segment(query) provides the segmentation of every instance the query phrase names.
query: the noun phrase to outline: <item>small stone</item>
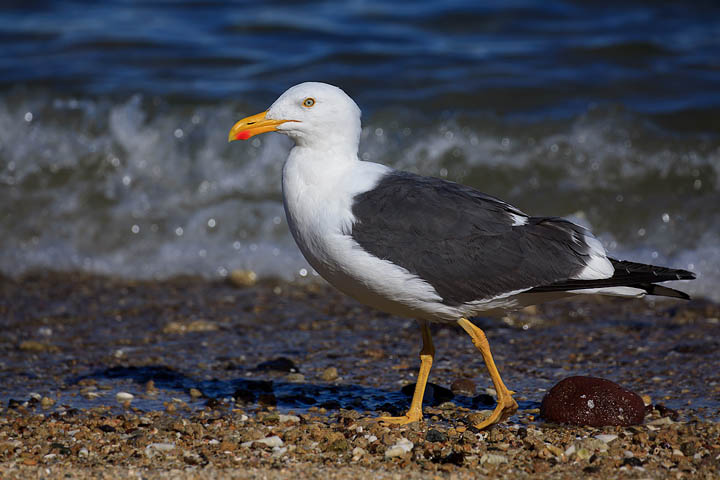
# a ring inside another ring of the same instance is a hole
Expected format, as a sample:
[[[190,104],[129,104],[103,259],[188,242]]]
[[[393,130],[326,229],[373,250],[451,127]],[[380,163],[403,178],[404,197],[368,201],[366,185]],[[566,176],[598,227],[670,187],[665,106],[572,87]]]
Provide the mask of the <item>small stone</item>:
[[[116,395],[116,400],[121,403],[131,402],[134,398],[134,395],[131,394],[126,392],[118,392]]]
[[[675,423],[671,418],[667,417],[661,417],[661,418],[653,420],[649,422],[648,421],[648,425],[654,426],[665,425],[670,425],[674,423]]]
[[[273,371],[291,373],[296,373],[299,371],[295,365],[293,361],[285,357],[278,357],[278,358],[261,363],[257,365],[256,370],[263,371]]]
[[[188,451],[184,451],[183,454],[183,461],[189,465],[198,465],[202,463],[202,457],[196,453]]]
[[[576,454],[578,458],[582,460],[586,460],[590,458],[593,454],[593,452],[586,448],[582,448],[578,449]]]
[[[228,277],[229,281],[235,286],[244,288],[254,286],[257,281],[257,275],[254,271],[250,270],[245,270],[237,269],[231,271]]]
[[[42,408],[47,409],[53,406],[55,402],[54,400],[48,397],[42,397],[41,401],[40,401]]]
[[[646,395],[642,395],[641,397],[643,401],[645,406],[647,406],[651,405],[652,401],[651,397],[649,395],[645,394]]]
[[[83,447],[78,452],[78,456],[81,457],[87,457],[89,456],[89,452],[87,448]]]
[[[147,445],[145,449],[147,454],[148,452],[151,456],[153,451],[165,452],[175,449],[175,443],[163,442],[158,442],[156,443],[152,443]]]
[[[352,455],[353,455],[352,459],[353,461],[357,461],[361,458],[366,454],[366,452],[363,448],[359,447],[355,447],[352,451]]]
[[[344,437],[338,439],[334,441],[328,446],[327,451],[339,453],[343,452],[349,449],[349,445],[346,439]]]
[[[618,436],[613,434],[600,434],[595,436],[596,439],[600,440],[605,443],[609,443],[618,438]]]
[[[279,413],[278,418],[279,423],[299,423],[301,418],[295,415],[290,415],[280,414]]]
[[[282,439],[278,436],[267,437],[259,440],[256,440],[252,443],[264,445],[272,448],[275,447],[281,447],[284,443]]]
[[[454,381],[451,385],[450,389],[454,395],[474,396],[476,392],[476,387],[475,383],[471,380],[466,378],[461,378]]]
[[[508,463],[507,457],[497,454],[485,453],[480,459],[480,463],[483,464],[487,463],[491,465],[496,465],[504,463]]]
[[[414,448],[414,443],[403,437],[392,446],[386,450],[385,455],[386,458],[391,458],[403,455],[409,452]]]
[[[435,429],[430,429],[426,434],[426,442],[444,442],[448,440],[448,436],[445,434]]]
[[[600,378],[580,376],[575,376],[564,379],[554,386],[543,398],[541,406],[541,416],[551,422],[574,425],[583,425],[597,427],[611,425],[625,426],[642,424],[645,414],[645,407],[642,398],[635,393],[625,389],[613,382]]]
[[[336,380],[338,377],[338,372],[337,368],[333,367],[328,367],[322,372],[321,377],[323,381],[330,382]]]
[[[195,388],[191,388],[189,391],[189,395],[194,399],[196,399],[202,397],[203,395],[201,391]]]
[[[301,383],[305,381],[305,377],[303,374],[299,373],[289,373],[286,377],[287,381],[293,383]]]

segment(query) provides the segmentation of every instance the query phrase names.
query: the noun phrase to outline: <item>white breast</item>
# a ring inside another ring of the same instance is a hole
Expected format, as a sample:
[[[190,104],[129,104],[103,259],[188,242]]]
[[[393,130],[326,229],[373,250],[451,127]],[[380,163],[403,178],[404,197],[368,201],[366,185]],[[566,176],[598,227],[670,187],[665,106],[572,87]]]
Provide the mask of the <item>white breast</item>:
[[[352,212],[352,202],[355,195],[373,188],[389,168],[379,164],[335,157],[317,157],[312,150],[294,147],[283,169],[283,199],[289,227],[300,249],[308,261],[319,274],[338,289],[362,302],[392,314],[432,320],[456,320],[459,316],[458,309],[442,304],[442,300],[432,286],[403,268],[368,254],[350,236],[354,219]]]

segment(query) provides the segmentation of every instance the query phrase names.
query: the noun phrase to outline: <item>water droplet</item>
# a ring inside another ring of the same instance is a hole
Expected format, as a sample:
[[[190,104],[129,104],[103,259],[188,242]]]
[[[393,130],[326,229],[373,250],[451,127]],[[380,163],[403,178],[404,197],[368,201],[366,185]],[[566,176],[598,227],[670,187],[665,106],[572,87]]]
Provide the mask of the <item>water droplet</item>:
[[[699,190],[702,186],[702,180],[698,179],[696,179],[695,181],[694,179],[693,185],[694,189]]]
[[[376,128],[375,131],[375,135],[379,137],[382,137],[384,133],[383,129],[381,128]]]
[[[273,223],[276,225],[279,225],[281,222],[281,218],[279,216],[275,216],[273,219]]]
[[[201,249],[198,251],[198,255],[202,258],[205,258],[207,255],[207,251],[205,249]]]
[[[550,148],[550,150],[554,153],[558,152],[559,148],[560,147],[556,144],[552,144]]]
[[[659,255],[660,254],[656,251],[654,251],[651,253],[651,257],[654,259],[657,259]]]
[[[182,236],[184,232],[183,228],[181,227],[177,227],[175,230],[175,234],[178,236]]]
[[[174,130],[174,136],[179,139],[183,137],[184,133],[182,129],[178,128]]]
[[[503,147],[507,147],[506,148],[510,145],[510,139],[506,137],[504,138],[503,138],[501,142]]]
[[[133,234],[138,234],[140,230],[140,228],[137,224],[133,224],[135,225],[132,225],[131,230]]]
[[[299,271],[299,275],[302,277],[306,277],[308,273],[307,270],[308,269],[302,268]]]
[[[122,177],[122,182],[125,186],[129,186],[131,184],[132,180],[130,176],[128,175],[126,175]]]
[[[272,255],[275,256],[279,256],[280,250],[277,248],[273,248],[272,251]]]
[[[196,125],[200,123],[200,117],[198,114],[194,114],[191,119],[191,122]]]
[[[641,228],[637,230],[638,236],[644,236],[646,234],[646,230],[643,228]]]
[[[213,228],[216,226],[216,220],[214,218],[210,218],[207,222],[208,227]]]
[[[616,197],[616,201],[620,203],[621,202],[623,202],[624,198],[625,197],[621,194],[618,194]]]
[[[233,247],[235,250],[239,250],[240,249],[242,245],[240,241],[237,241],[233,242]]]
[[[28,123],[32,122],[33,118],[33,113],[28,111],[29,112],[26,112],[24,116],[24,120]]]
[[[217,271],[220,276],[225,277],[229,274],[228,273],[227,269],[221,266],[222,267],[218,267]]]
[[[440,171],[440,176],[443,177],[447,177],[448,173],[448,172],[447,168],[441,168]]]
[[[257,251],[258,247],[257,244],[253,243],[249,246],[251,252],[253,252]]]
[[[363,152],[362,155],[362,159],[365,161],[369,161],[370,159],[370,154],[367,152]]]
[[[667,213],[663,213],[662,216],[662,220],[664,223],[668,223],[670,220],[670,215]]]

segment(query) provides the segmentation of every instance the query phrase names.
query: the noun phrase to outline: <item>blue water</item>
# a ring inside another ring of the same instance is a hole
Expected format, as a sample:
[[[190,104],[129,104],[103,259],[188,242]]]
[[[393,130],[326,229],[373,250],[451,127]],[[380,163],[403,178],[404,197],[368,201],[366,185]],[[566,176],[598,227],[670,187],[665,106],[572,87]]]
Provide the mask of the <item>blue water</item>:
[[[278,135],[267,135],[242,144],[226,145],[227,130],[241,116],[263,110],[289,86],[309,79],[333,83],[345,89],[365,111],[361,157],[401,168],[462,181],[511,202],[529,213],[569,216],[591,226],[613,255],[692,269],[701,276],[689,290],[716,298],[720,271],[720,6],[715,2],[447,2],[259,2],[121,1],[83,2],[5,1],[0,21],[0,272],[15,275],[37,268],[80,269],[134,277],[166,276],[186,272],[220,277],[236,267],[289,278],[312,274],[288,236],[280,200],[279,171],[290,143]]]

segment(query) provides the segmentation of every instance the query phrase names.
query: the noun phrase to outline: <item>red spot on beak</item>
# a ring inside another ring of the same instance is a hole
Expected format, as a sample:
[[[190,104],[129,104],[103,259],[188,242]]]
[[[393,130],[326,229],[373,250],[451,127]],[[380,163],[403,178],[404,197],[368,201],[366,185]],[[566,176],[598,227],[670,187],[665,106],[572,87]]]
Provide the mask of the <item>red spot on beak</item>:
[[[237,133],[236,138],[236,139],[241,140],[246,140],[251,137],[251,136],[250,132],[246,130],[247,131],[241,131]]]

